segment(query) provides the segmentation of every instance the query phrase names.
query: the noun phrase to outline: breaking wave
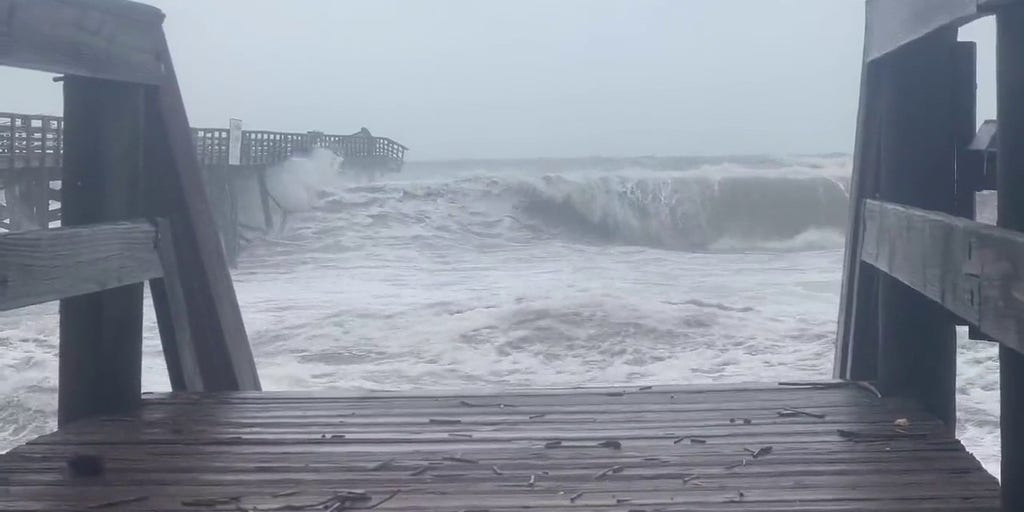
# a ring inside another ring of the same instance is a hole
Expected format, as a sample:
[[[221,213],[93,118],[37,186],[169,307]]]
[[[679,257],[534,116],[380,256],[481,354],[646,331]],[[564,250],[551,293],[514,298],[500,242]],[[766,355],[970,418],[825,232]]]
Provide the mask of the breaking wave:
[[[842,157],[806,157],[797,164],[759,159],[710,161],[706,159],[635,160],[501,161],[469,167],[465,163],[413,165],[396,181],[369,183],[347,181],[330,158],[297,159],[273,171],[267,181],[278,223],[287,223],[289,229],[305,230],[330,239],[351,238],[353,232],[393,241],[405,237],[433,242],[470,243],[476,240],[502,240],[519,244],[545,239],[585,244],[639,246],[686,251],[734,252],[755,251],[783,252],[832,249],[843,245],[847,211],[848,158]],[[241,214],[243,225],[262,226],[264,218],[255,181]],[[694,166],[680,170],[688,162]],[[568,170],[551,171],[561,166]]]

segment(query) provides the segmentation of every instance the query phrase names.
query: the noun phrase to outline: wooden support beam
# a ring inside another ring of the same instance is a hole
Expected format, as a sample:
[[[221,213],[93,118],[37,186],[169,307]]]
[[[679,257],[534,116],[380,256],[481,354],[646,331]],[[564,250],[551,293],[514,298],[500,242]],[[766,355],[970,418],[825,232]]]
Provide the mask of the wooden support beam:
[[[47,72],[146,83],[159,83],[165,76],[165,69],[160,59],[159,48],[163,15],[159,10],[147,5],[126,1],[84,0],[0,0],[0,65],[19,67]]]
[[[260,390],[260,383],[223,251],[201,175],[183,102],[166,42],[162,41],[161,53],[168,77],[159,86],[148,90],[146,96],[148,119],[145,136],[146,187],[147,207],[150,215],[168,218],[170,235],[174,241],[174,253],[186,315],[174,315],[173,300],[166,282],[151,283],[156,308],[165,308],[157,317],[172,320],[177,316],[187,316],[188,338],[176,335],[176,343],[190,343],[197,368],[187,368],[190,362],[181,357],[182,375],[200,375],[202,383],[193,383],[195,391]]]
[[[64,82],[65,135],[62,192],[63,225],[71,226],[121,220],[138,216],[140,211],[139,177],[142,170],[143,86],[98,79],[68,76]],[[137,407],[141,398],[142,284],[133,284],[61,300],[60,308],[60,374],[58,421],[61,425],[98,414],[126,412]]]
[[[997,172],[998,200],[998,225],[1018,231],[1024,230],[1024,2],[1003,6],[997,13],[997,77],[998,157]],[[1024,354],[1001,344],[999,351],[1001,407],[1000,423],[1001,431],[1001,489],[1003,510],[1009,511],[1024,510]],[[1006,289],[1016,299],[1021,286]],[[1014,326],[1024,318],[1022,313],[1014,319]],[[1024,333],[1015,333],[1017,343],[1024,337]]]
[[[885,69],[879,180],[879,198],[886,200],[936,211],[951,213],[955,210],[955,192],[956,134],[954,128],[954,57],[956,45],[956,30],[943,29],[913,41],[888,54],[881,62]],[[922,402],[927,410],[944,421],[951,430],[955,428],[956,338],[954,318],[940,306],[928,300],[903,283],[889,276],[882,276],[878,284],[878,388],[885,394],[911,397]]]
[[[15,232],[0,235],[0,311],[8,310],[141,282],[160,276],[162,272],[156,248],[156,229],[147,221],[137,221]]]

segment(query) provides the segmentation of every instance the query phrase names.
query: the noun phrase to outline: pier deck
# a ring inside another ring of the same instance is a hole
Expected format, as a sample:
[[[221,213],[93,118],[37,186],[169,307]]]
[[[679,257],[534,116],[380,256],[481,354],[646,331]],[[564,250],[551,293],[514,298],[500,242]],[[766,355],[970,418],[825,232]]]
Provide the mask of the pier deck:
[[[499,394],[424,392],[335,395],[304,393],[149,394],[136,415],[81,420],[0,456],[0,510],[359,510],[503,511],[508,510],[591,510],[654,511],[999,510],[999,489],[996,480],[925,410],[901,399],[883,398],[850,383],[836,387],[793,387],[773,384],[512,391]],[[66,461],[76,455],[99,456],[105,465],[102,477],[74,476]],[[346,500],[329,501],[343,491],[359,491]]]

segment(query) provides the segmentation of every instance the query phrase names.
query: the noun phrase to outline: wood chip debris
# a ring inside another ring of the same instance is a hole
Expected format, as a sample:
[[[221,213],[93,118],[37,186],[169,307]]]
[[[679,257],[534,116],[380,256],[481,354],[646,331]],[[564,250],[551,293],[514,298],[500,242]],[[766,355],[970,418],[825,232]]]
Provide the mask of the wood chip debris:
[[[270,496],[275,498],[292,496],[298,494],[300,490],[294,489],[286,490],[271,494]]]
[[[533,474],[531,474],[529,480],[527,484],[527,486],[532,487],[535,485],[536,481],[536,476]]]
[[[454,424],[458,424],[462,423],[462,419],[449,419],[435,418],[431,418],[427,421],[432,424],[448,424],[446,425]]]
[[[467,458],[460,456],[446,456],[441,458],[442,460],[450,462],[464,463],[467,464],[479,464],[478,460]]]
[[[683,483],[686,484],[700,477],[699,476],[698,474],[691,474],[693,475],[688,475],[683,477],[682,480]]]
[[[691,438],[693,437],[689,438],[689,442],[692,444],[705,444],[708,442],[704,439],[700,438]]]
[[[491,466],[492,473],[494,473],[496,475],[504,475],[504,472],[501,470],[496,466]]]
[[[598,448],[599,447],[609,448],[617,450],[622,448],[622,443],[617,440],[607,440],[597,443]]]
[[[786,407],[776,412],[779,417],[784,417],[805,416],[820,419],[825,419],[826,415],[824,414],[816,413],[804,410]]]
[[[773,449],[773,446],[769,445],[758,448],[756,450],[749,448],[744,448],[744,450],[751,454],[752,458],[756,459],[762,457],[771,453]]]
[[[926,433],[913,433],[905,431],[895,430],[891,432],[860,432],[841,429],[836,430],[838,436],[856,442],[863,442],[882,441],[900,439],[916,439],[925,438],[929,435]]]
[[[615,500],[616,504],[620,504],[627,503],[631,502],[633,500],[630,498],[616,498]]]
[[[542,413],[538,414],[531,415],[530,414],[529,419],[534,420],[532,419],[537,419],[542,418],[546,416],[546,414]]]
[[[386,460],[373,464],[367,469],[372,472],[377,471],[383,469],[395,461],[394,457]]]
[[[502,403],[476,403],[464,400],[460,400],[459,404],[466,407],[480,408],[493,407],[501,408],[510,407],[516,407]]]
[[[449,438],[450,437],[469,438],[473,438],[473,434],[459,433],[448,433]]]
[[[93,504],[86,507],[88,509],[100,509],[113,507],[128,504],[144,501],[149,499],[149,496],[141,495],[143,496],[138,496],[103,502]]]
[[[90,454],[76,454],[67,459],[66,464],[73,477],[96,477],[102,475],[105,471],[105,460],[102,456]]]
[[[181,501],[181,506],[192,507],[216,507],[216,506],[229,504],[237,502],[241,500],[241,496],[233,496],[229,497],[217,497],[197,498]]]
[[[595,480],[599,480],[604,478],[611,474],[615,474],[623,472],[625,468],[621,465],[617,465],[605,469],[595,475],[594,478]]]
[[[549,441],[544,443],[544,448],[548,449],[560,447],[562,445],[562,441],[558,440],[552,440],[554,441]]]
[[[638,388],[638,391],[645,391],[652,390],[653,388],[653,386],[647,385],[646,386],[642,386]]]
[[[574,503],[580,498],[584,495],[584,491],[580,491],[572,495],[569,499],[570,503]]]
[[[910,426],[910,422],[909,419],[905,418],[899,418],[894,421],[894,425],[895,425],[899,427],[906,427]]]

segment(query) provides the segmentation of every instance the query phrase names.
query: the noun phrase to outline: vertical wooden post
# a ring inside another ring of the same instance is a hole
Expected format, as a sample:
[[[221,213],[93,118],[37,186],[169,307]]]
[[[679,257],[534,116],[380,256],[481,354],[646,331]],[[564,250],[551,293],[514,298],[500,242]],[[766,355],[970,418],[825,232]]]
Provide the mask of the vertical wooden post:
[[[998,191],[998,224],[1009,229],[1024,230],[1024,5],[1018,2],[1001,6],[997,14],[997,95],[998,143],[997,183]],[[999,351],[1001,394],[1001,490],[1003,511],[1024,510],[1024,355],[1001,344]]]
[[[49,183],[48,174],[45,169],[40,169],[33,173],[31,182],[33,213],[36,227],[40,229],[46,229],[49,225]]]
[[[266,179],[266,172],[267,166],[262,166],[256,169],[262,209],[264,217],[265,227],[265,231],[270,232],[274,226],[274,221],[270,205],[270,197]]]
[[[943,29],[913,42],[884,57],[886,67],[879,190],[881,199],[927,209],[950,213],[955,208],[955,150],[953,76],[952,61],[956,44],[956,30]],[[955,426],[956,342],[954,318],[941,307],[894,278],[884,275],[879,277],[878,300],[879,343],[878,364],[878,387],[884,394],[908,396],[921,401],[927,410],[945,422],[951,434]]]
[[[68,76],[64,82],[64,109],[65,135],[62,184],[64,225],[70,226],[125,219],[139,214],[139,177],[142,166],[143,86],[97,79]],[[61,425],[96,414],[125,412],[138,406],[141,395],[142,283],[62,300],[60,304],[60,376],[58,421]]]
[[[975,194],[980,188],[983,169],[983,153],[968,149],[976,133],[977,125],[977,46],[975,42],[963,41],[957,43],[954,55],[954,126],[956,142],[956,215],[971,219],[975,218]]]
[[[24,203],[25,189],[24,179],[25,173],[23,172],[13,172],[10,174],[6,184],[5,193],[6,204],[9,216],[10,231],[21,231],[25,229],[27,225],[26,214],[26,208]]]

